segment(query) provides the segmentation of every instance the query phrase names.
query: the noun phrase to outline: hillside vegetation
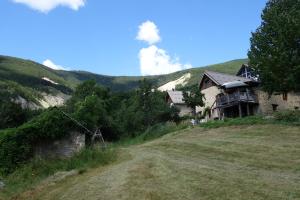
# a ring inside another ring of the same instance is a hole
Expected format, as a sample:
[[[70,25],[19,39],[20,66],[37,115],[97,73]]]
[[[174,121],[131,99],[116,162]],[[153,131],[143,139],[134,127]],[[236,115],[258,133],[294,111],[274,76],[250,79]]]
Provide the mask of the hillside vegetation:
[[[113,91],[128,91],[137,88],[141,79],[146,78],[154,84],[154,86],[158,87],[164,84],[177,79],[187,73],[191,73],[191,77],[188,81],[187,87],[198,83],[204,70],[210,70],[232,74],[236,73],[241,65],[249,61],[246,59],[241,59],[204,67],[194,68],[173,73],[165,75],[140,77],[142,76],[112,76],[100,75],[82,71],[63,71],[53,70],[38,63],[28,60],[5,56],[0,56],[0,91],[2,94],[5,92],[13,96],[17,96],[18,95],[28,100],[33,101],[41,97],[42,92],[53,94],[55,95],[59,92],[66,94],[70,94],[77,85],[87,80],[94,79],[99,84],[109,88]],[[57,83],[57,85],[42,79],[44,76]]]
[[[54,182],[48,179],[35,188],[18,196],[14,199],[41,199],[45,200],[56,199],[91,199],[128,199],[133,200],[148,199],[155,200],[162,199],[166,200],[199,199],[273,199],[300,199],[300,156],[300,126],[266,124],[264,125],[248,125],[217,128],[192,128],[170,134],[156,140],[139,145],[120,148],[118,160],[107,166],[89,170],[85,173]]]
[[[115,141],[121,138],[128,137],[134,137],[141,134],[149,128],[158,124],[170,121],[178,122],[179,118],[177,109],[171,107],[165,102],[163,93],[158,91],[152,91],[153,86],[148,81],[142,81],[137,91],[128,93],[113,93],[101,86],[97,85],[95,81],[91,80],[78,85],[72,96],[66,104],[58,109],[57,107],[52,107],[44,110],[40,113],[23,113],[18,106],[9,106],[9,103],[4,105],[12,109],[3,109],[5,114],[0,113],[1,120],[0,127],[0,139],[0,174],[5,176],[12,173],[24,164],[28,163],[35,155],[35,145],[42,141],[49,142],[47,141],[58,140],[70,134],[75,131],[85,134],[86,146],[90,146],[93,138],[90,133],[100,129],[105,140],[108,141]],[[84,129],[72,120],[65,116],[65,112],[74,119],[84,125]],[[89,134],[85,131],[89,128]],[[18,112],[17,116],[14,114]]]

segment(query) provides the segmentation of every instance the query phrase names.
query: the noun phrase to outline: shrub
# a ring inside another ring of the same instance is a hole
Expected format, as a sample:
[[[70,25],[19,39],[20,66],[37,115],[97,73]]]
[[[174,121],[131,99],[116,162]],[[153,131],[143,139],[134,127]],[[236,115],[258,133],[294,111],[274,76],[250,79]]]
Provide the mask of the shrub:
[[[275,120],[284,122],[299,123],[300,123],[300,111],[298,110],[285,110],[287,111],[276,112],[274,115]]]
[[[268,121],[262,118],[264,117],[262,116],[257,115],[259,116],[252,116],[241,118],[227,118],[224,120],[211,121],[204,123],[200,124],[201,127],[208,128],[217,128],[226,126],[241,125],[246,125],[261,124],[268,123]]]

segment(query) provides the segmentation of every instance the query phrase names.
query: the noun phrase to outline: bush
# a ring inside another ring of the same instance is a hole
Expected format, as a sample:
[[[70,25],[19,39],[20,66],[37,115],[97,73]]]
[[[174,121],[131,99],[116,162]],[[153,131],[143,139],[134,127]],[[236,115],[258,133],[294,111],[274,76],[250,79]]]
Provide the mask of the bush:
[[[285,110],[287,111],[276,112],[274,115],[275,120],[284,122],[295,123],[300,123],[300,111],[298,110]]]
[[[252,116],[241,118],[227,118],[224,120],[211,121],[204,123],[200,124],[201,127],[208,128],[217,128],[226,126],[241,125],[247,125],[260,124],[269,123],[269,121],[264,119],[263,116],[259,116],[260,115],[256,116]]]

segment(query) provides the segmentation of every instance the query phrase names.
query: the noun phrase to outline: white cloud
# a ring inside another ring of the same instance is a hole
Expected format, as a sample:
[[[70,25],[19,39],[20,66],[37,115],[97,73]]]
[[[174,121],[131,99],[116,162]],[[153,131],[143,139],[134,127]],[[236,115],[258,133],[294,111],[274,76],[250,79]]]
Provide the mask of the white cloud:
[[[71,70],[69,68],[54,64],[51,60],[48,59],[44,61],[43,64],[44,65],[52,69],[57,70]]]
[[[144,41],[148,43],[150,44],[148,45],[154,44],[160,41],[161,39],[159,35],[159,30],[155,24],[156,23],[154,23],[150,21],[146,21],[139,26],[139,30],[138,34],[136,38],[138,40]]]
[[[74,10],[78,10],[80,7],[85,5],[85,1],[87,0],[11,0],[16,3],[21,3],[26,5],[33,9],[37,10],[41,12],[46,13],[50,11],[58,6],[65,6],[70,8]]]
[[[140,65],[141,74],[144,75],[153,75],[166,74],[181,70],[190,68],[193,67],[189,64],[184,65],[180,63],[178,58],[176,59],[172,59],[165,50],[161,49],[154,45],[152,45],[146,48],[142,48],[139,53]]]

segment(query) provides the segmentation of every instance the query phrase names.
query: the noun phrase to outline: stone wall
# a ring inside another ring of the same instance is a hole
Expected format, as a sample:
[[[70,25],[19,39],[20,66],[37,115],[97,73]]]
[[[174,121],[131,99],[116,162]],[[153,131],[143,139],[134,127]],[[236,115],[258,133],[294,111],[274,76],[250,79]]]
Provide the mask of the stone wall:
[[[300,109],[300,94],[292,92],[287,94],[287,98],[285,101],[282,94],[274,94],[270,96],[265,92],[260,90],[256,90],[255,92],[257,96],[259,104],[258,112],[259,114],[268,115],[273,113],[274,111],[274,107],[276,107],[276,111],[291,110]]]
[[[202,94],[204,94],[205,100],[204,98],[205,106],[203,107],[197,107],[196,110],[197,114],[199,112],[203,112],[206,107],[208,107],[212,108],[213,104],[215,106],[214,104],[216,100],[216,96],[221,93],[220,89],[218,87],[214,86],[210,87],[201,91]],[[211,114],[218,116],[218,114],[214,112]]]
[[[192,109],[187,106],[188,105],[180,104],[175,104],[175,107],[179,109],[180,110],[179,115],[179,116],[183,117],[181,116],[191,115],[192,113]]]
[[[282,94],[274,94],[269,97],[269,95],[265,92],[257,88],[257,89],[254,90],[256,95],[257,96],[259,105],[255,107],[254,108],[254,114],[258,114],[269,115],[273,113],[274,111],[274,106],[276,107],[276,111],[291,110],[299,109],[300,111],[300,93],[296,93],[292,92],[287,94],[287,97],[285,101]],[[203,112],[206,107],[208,107],[212,108],[211,113],[211,119],[218,118],[219,114],[217,109],[214,109],[216,98],[217,95],[221,93],[221,90],[216,87],[217,86],[213,86],[208,88],[201,91],[204,95],[205,97],[204,102],[205,100],[205,107],[198,107],[196,108],[196,112]]]
[[[78,132],[72,132],[67,136],[58,140],[46,141],[41,141],[36,144],[34,150],[34,155],[35,157],[46,158],[52,158],[57,157],[61,158],[70,157],[75,153],[81,150],[81,149],[85,147],[85,135]]]

